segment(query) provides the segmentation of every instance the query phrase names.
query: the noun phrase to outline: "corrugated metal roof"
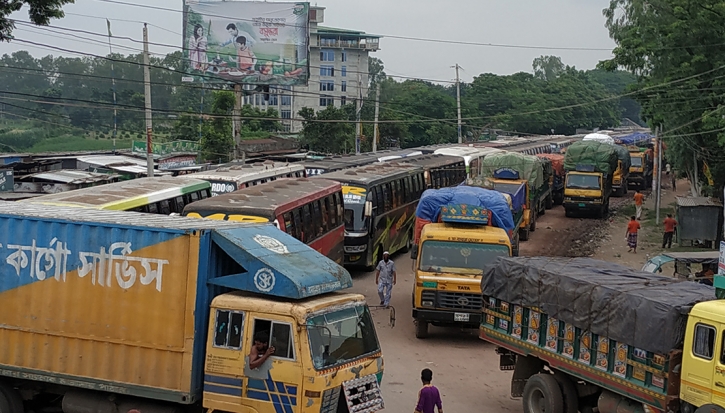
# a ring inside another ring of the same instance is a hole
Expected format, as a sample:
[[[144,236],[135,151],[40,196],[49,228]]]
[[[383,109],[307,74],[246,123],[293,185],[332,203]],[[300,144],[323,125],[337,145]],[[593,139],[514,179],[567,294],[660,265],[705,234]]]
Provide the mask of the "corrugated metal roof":
[[[272,225],[270,224],[260,224],[238,223],[227,221],[191,218],[176,216],[169,216],[136,212],[87,209],[80,210],[72,207],[63,207],[26,203],[0,201],[0,216],[10,216],[43,219],[105,224],[123,226],[157,228],[184,231],[194,230],[227,229],[237,228],[241,226],[260,225]]]
[[[83,162],[108,167],[114,165],[136,165],[146,167],[147,163],[145,160],[129,156],[117,155],[90,155],[86,156],[78,156],[76,160]]]
[[[677,205],[681,207],[687,207],[708,206],[712,206],[723,207],[722,203],[718,200],[713,198],[705,197],[677,197]]]
[[[42,180],[65,183],[71,184],[90,183],[110,180],[118,176],[116,175],[103,174],[77,170],[58,170],[54,171],[42,172],[18,177],[17,180],[22,181],[29,181]]]

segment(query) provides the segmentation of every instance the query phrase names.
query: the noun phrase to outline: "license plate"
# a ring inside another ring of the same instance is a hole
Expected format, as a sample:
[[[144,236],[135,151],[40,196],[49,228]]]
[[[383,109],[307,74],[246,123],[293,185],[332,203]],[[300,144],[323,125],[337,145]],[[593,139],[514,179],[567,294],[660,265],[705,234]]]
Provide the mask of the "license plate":
[[[470,315],[467,313],[454,313],[454,321],[459,322],[468,322],[469,320]]]
[[[578,206],[581,207],[585,207],[585,204],[583,203],[579,203]]]

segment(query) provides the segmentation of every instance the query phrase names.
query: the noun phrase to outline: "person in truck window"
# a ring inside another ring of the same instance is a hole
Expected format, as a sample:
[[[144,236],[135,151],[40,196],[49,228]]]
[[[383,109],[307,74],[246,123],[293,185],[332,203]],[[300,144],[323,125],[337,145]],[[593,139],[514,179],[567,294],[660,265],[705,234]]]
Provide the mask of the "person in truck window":
[[[263,332],[259,332],[254,337],[254,342],[249,357],[249,367],[252,369],[256,369],[262,365],[270,356],[274,355],[275,348],[269,345],[269,334]]]

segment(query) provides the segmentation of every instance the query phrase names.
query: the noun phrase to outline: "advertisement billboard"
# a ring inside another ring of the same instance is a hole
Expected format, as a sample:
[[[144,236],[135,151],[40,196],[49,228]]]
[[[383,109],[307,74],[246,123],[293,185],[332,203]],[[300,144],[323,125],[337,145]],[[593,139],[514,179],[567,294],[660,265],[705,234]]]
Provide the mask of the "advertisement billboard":
[[[235,83],[261,85],[306,85],[309,77],[309,2],[269,2],[186,0],[184,11],[184,52],[187,75],[182,80],[186,82]]]

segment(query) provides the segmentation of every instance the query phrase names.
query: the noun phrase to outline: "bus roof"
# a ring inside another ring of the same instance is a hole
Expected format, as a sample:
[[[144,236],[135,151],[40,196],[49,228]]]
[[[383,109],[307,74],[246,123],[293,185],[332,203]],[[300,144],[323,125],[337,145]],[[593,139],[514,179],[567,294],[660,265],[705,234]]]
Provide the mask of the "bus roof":
[[[192,212],[235,213],[265,217],[271,220],[278,208],[288,205],[303,204],[314,198],[319,198],[319,193],[330,194],[341,190],[340,182],[324,179],[295,178],[291,179],[284,178],[254,186],[241,189],[234,192],[200,200],[187,205],[182,213],[186,215]]]
[[[217,169],[186,175],[197,179],[210,180],[242,181],[250,177],[259,178],[277,176],[281,174],[305,170],[303,165],[296,163],[285,163],[268,161],[263,163],[247,164],[241,164],[229,166],[222,166]]]
[[[391,164],[408,164],[421,167],[425,169],[428,169],[446,166],[465,162],[459,157],[436,154],[429,154],[420,156],[409,159],[404,159],[391,162]]]
[[[371,185],[390,180],[417,172],[422,171],[422,168],[411,164],[385,163],[376,163],[370,165],[343,170],[330,173],[324,175],[325,179],[335,180],[344,184]]]
[[[161,200],[169,199],[186,194],[211,188],[209,182],[192,178],[192,175],[184,175],[176,177],[165,176],[161,177],[140,178],[132,180],[91,187],[37,197],[24,200],[18,202],[37,204],[61,206],[70,206],[97,209],[116,210],[128,210]]]

